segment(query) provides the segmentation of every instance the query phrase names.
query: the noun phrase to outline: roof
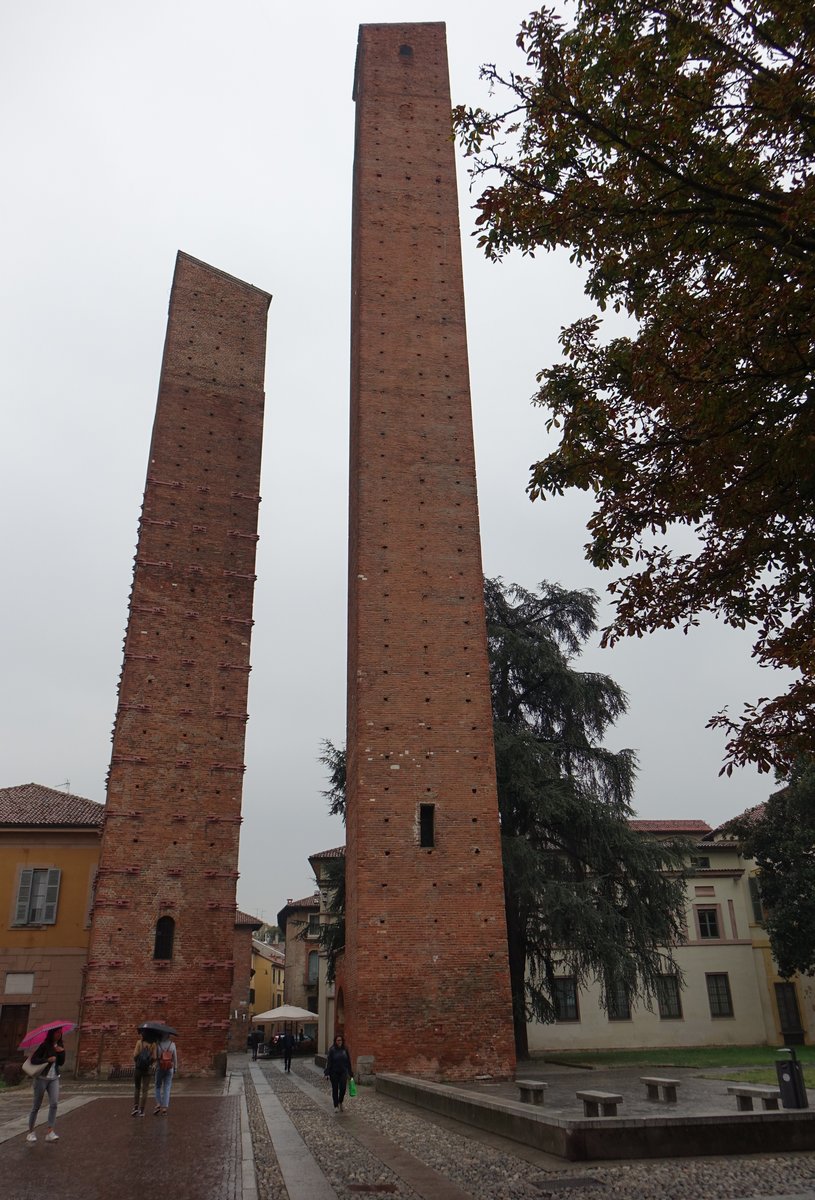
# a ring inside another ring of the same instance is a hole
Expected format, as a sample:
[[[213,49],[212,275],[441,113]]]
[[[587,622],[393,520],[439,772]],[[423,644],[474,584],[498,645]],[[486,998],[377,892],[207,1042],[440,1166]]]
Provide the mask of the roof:
[[[34,783],[30,783],[12,787],[0,789],[0,825],[27,827],[36,826],[47,828],[69,827],[102,828],[105,809],[104,805],[80,796]]]
[[[294,900],[288,899],[284,908],[292,910],[302,908],[319,907],[319,893],[316,892],[308,897],[298,900]]]
[[[345,857],[345,846],[344,845],[324,851],[315,853],[309,856],[309,861],[320,859],[337,859]]]
[[[252,929],[260,929],[264,923],[261,919],[237,909],[235,923],[236,927],[242,927],[251,926]]]
[[[700,820],[656,820],[634,819],[628,822],[631,828],[643,833],[662,834],[683,834],[699,836],[711,832],[711,827],[707,822]]]
[[[319,905],[320,901],[319,892],[316,892],[305,898],[298,900],[288,899],[285,906],[281,909],[277,915],[277,925],[285,934],[288,916],[296,911],[306,909],[314,909],[319,910]]]
[[[253,937],[252,942],[253,952],[258,955],[270,961],[274,961],[280,965],[284,965],[285,961],[285,953],[283,945],[276,945],[262,942]]]
[[[747,824],[758,821],[763,817],[766,807],[766,803],[762,802],[757,805],[751,807],[736,817],[732,818],[713,829],[709,831],[704,840],[711,841],[716,838],[723,838],[737,844],[732,831],[733,824],[737,822]]]

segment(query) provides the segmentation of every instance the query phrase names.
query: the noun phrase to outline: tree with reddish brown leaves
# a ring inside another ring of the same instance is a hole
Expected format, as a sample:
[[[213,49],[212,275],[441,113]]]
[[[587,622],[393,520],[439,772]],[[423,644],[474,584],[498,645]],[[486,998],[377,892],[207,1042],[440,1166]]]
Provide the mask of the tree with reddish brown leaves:
[[[504,110],[456,109],[455,126],[484,188],[477,201],[480,244],[489,258],[566,246],[587,271],[585,291],[601,312],[609,306],[631,317],[631,334],[608,339],[596,310],[562,331],[563,361],[540,371],[537,400],[562,436],[557,450],[532,465],[528,491],[533,500],[579,488],[595,494],[586,555],[598,568],[620,572],[609,586],[616,609],[604,643],[662,628],[691,628],[705,611],[755,633],[753,654],[763,666],[793,669],[787,691],[760,700],[734,719],[725,710],[710,719],[729,734],[724,771],[747,762],[788,773],[797,755],[815,751],[815,388],[815,21],[805,0],[579,0],[571,25],[548,10],[531,14],[518,35],[528,72],[502,76],[494,65],[482,68]],[[669,532],[683,525],[694,535],[679,542]]]

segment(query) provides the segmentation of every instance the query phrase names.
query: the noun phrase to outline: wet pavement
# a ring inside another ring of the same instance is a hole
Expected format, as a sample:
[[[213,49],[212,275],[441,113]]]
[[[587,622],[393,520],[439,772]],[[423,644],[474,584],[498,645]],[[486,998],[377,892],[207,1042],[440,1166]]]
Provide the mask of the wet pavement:
[[[43,1110],[35,1145],[24,1140],[32,1090],[26,1085],[0,1092],[0,1197],[9,1200],[138,1200],[159,1191],[177,1200],[353,1200],[360,1195],[397,1197],[401,1200],[532,1200],[544,1196],[621,1200],[765,1200],[815,1200],[815,1153],[641,1162],[570,1164],[544,1153],[377,1096],[372,1088],[363,1088],[355,1101],[346,1101],[344,1114],[334,1115],[326,1082],[310,1060],[296,1060],[291,1075],[283,1074],[278,1061],[253,1063],[243,1056],[231,1056],[226,1080],[176,1080],[167,1117],[156,1117],[132,1118],[132,1086],[65,1079],[57,1120],[60,1141],[46,1144]],[[544,1071],[541,1067],[527,1072],[551,1082],[546,1106],[573,1106],[576,1089],[605,1086],[598,1073]],[[724,1083],[683,1074],[680,1104],[710,1105],[711,1110],[730,1111]],[[632,1109],[648,1105],[636,1071],[615,1080]],[[513,1085],[482,1083],[478,1090],[499,1095],[518,1096]]]

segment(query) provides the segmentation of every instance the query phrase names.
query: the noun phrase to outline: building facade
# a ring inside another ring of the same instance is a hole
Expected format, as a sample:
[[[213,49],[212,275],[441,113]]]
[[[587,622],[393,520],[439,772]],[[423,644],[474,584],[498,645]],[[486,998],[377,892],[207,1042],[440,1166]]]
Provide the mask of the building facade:
[[[4,923],[0,953],[0,1064],[23,1057],[16,1049],[28,1028],[56,1019],[79,1022],[83,973],[87,959],[92,900],[104,811],[103,804],[32,783],[0,789],[0,902]],[[67,1065],[74,1065],[76,1041],[73,1036],[66,1039]]]
[[[252,943],[252,980],[250,994],[250,1019],[256,1013],[265,1012],[284,1005],[285,952],[281,945],[267,943],[253,938]]]
[[[531,1054],[597,1049],[633,1049],[670,1046],[784,1045],[810,1041],[814,1035],[812,979],[800,976],[788,981],[779,979],[763,925],[758,878],[753,861],[742,857],[737,841],[699,821],[635,821],[631,823],[646,837],[688,836],[695,839],[686,882],[685,941],[673,951],[679,973],[665,973],[652,1007],[619,993],[607,1011],[601,1007],[599,985],[578,988],[576,981],[565,972],[555,980],[560,1014],[555,1024],[529,1023],[529,1046]]]
[[[310,896],[297,900],[288,900],[277,916],[277,923],[285,937],[285,959],[284,1004],[294,1006],[314,1013],[317,1022],[320,967],[319,933],[320,929],[320,894],[316,892]]]

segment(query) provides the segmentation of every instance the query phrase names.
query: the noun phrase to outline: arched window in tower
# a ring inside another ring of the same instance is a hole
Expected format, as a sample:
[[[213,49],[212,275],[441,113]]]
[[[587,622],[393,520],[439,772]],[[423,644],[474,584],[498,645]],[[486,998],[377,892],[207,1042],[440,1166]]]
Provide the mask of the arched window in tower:
[[[153,958],[157,960],[172,960],[175,928],[175,920],[169,916],[161,916],[156,923],[154,950]]]

